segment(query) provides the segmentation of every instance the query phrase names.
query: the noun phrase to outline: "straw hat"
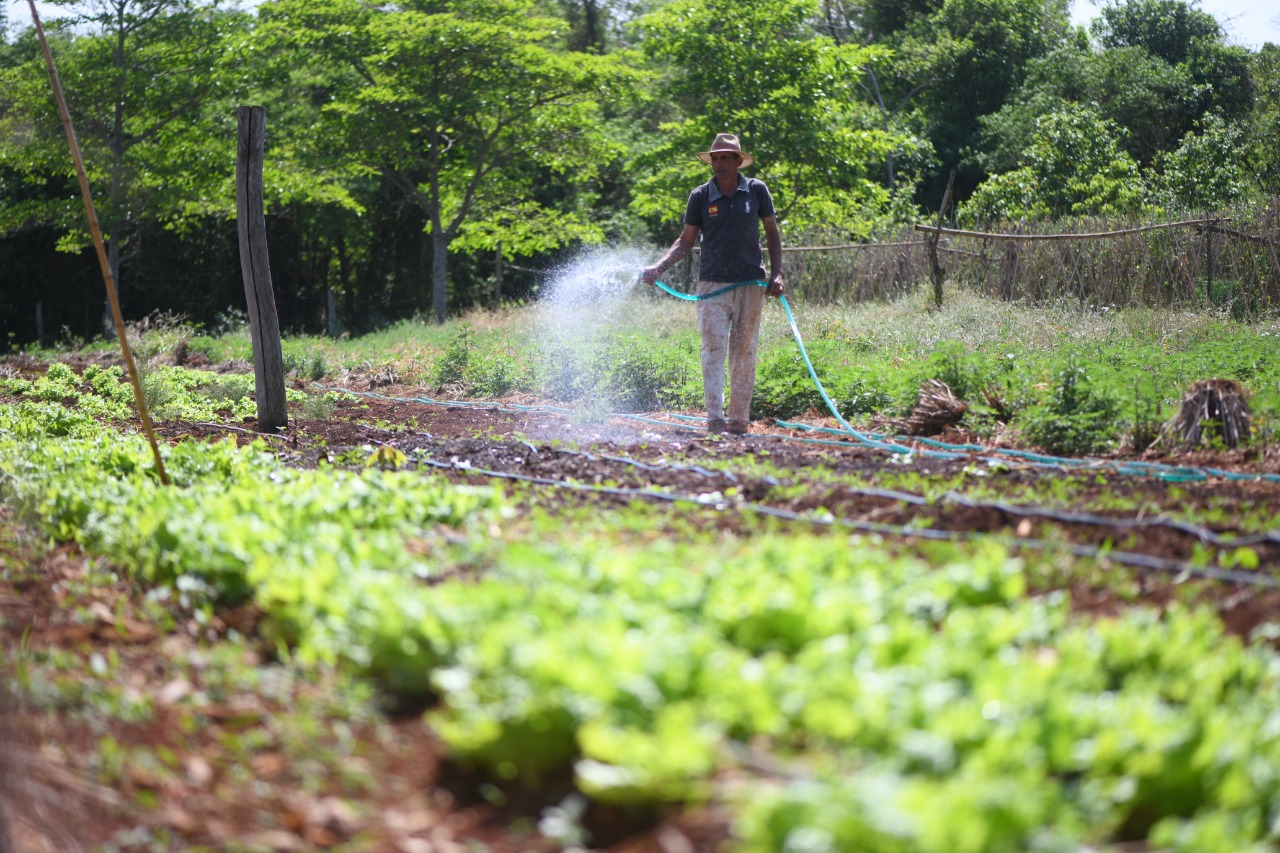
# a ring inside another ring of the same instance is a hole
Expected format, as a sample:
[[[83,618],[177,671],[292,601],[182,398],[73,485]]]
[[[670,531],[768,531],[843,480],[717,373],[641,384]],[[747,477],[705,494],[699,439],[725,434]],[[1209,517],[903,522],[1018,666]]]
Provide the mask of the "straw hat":
[[[699,152],[697,156],[701,161],[709,165],[713,162],[710,156],[714,153],[736,153],[742,156],[741,169],[754,164],[753,156],[743,151],[737,135],[728,133],[720,133],[716,137],[709,151]]]

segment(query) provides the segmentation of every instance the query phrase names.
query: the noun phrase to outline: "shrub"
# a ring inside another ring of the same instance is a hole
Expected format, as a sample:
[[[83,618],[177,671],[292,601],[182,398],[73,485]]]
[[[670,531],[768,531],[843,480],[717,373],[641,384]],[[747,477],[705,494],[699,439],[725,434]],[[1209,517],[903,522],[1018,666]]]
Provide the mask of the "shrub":
[[[1051,454],[1078,455],[1098,452],[1114,444],[1120,411],[1118,399],[1111,391],[1092,382],[1085,368],[1073,352],[1066,365],[1056,376],[1054,386],[1046,400],[1027,409],[1021,418],[1021,429],[1029,440]]]
[[[1199,132],[1187,132],[1177,150],[1160,152],[1155,159],[1154,170],[1157,174],[1153,191],[1160,202],[1175,210],[1217,210],[1225,208],[1238,201],[1245,193],[1246,183],[1243,132],[1240,127],[1225,122],[1220,116],[1209,114],[1202,119]]]
[[[255,391],[255,378],[251,375],[243,375],[231,374],[226,376],[217,377],[198,387],[209,400],[216,405],[220,404],[231,405],[248,398],[253,398]]]
[[[482,396],[491,398],[500,397],[519,388],[529,380],[522,373],[520,362],[514,357],[505,353],[484,353],[478,354],[473,363],[471,373],[476,393]]]
[[[833,401],[842,415],[846,417],[862,414],[873,414],[891,407],[894,402],[894,397],[890,389],[873,377],[856,376],[847,378],[840,384],[838,394],[832,394]]]
[[[756,389],[753,401],[753,415],[785,419],[795,417],[813,408],[824,409],[825,405],[811,379],[800,355],[793,349],[781,349],[763,353],[758,364]],[[815,360],[815,355],[827,349],[820,340],[810,347],[810,359]],[[822,369],[815,366],[823,376]]]
[[[619,335],[609,338],[601,355],[603,363],[599,371],[601,379],[597,389],[601,395],[611,400],[615,408],[626,411],[651,411],[665,407],[674,394],[669,394],[667,388],[679,389],[687,379],[688,363],[686,358],[675,346],[655,346],[656,341],[633,334]]]
[[[322,393],[320,394],[308,394],[301,403],[300,408],[302,418],[326,420],[332,417],[337,405],[337,395],[333,393]]]
[[[1019,155],[1019,168],[997,175],[980,185],[960,211],[965,220],[982,222],[1040,218],[1046,215],[1131,213],[1141,209],[1145,189],[1136,161],[1121,147],[1121,130],[1113,121],[1101,115],[1095,106],[1071,105],[1036,119],[1036,130],[1029,145]]]
[[[147,370],[140,364],[138,366],[139,378],[144,403],[147,409],[154,415],[178,396],[179,391],[164,373]]]
[[[309,378],[313,381],[320,381],[328,372],[328,366],[325,357],[321,354],[317,353],[311,358],[308,374]]]
[[[985,388],[992,384],[994,377],[990,375],[989,369],[981,357],[968,351],[962,341],[944,341],[925,363],[925,375],[920,376],[917,385],[931,379],[937,379],[947,384],[955,396],[962,400],[971,401]]]
[[[475,348],[474,329],[468,324],[463,324],[454,340],[450,343],[444,354],[436,365],[431,378],[436,388],[442,388],[449,385],[470,385],[468,373],[472,363],[472,355]]]

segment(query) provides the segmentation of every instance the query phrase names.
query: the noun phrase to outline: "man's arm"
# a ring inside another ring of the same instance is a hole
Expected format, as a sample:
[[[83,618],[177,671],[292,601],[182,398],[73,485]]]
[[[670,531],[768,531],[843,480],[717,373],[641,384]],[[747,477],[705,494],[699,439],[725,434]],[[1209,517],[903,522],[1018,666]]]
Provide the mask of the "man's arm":
[[[780,232],[775,215],[761,218],[766,237],[766,245],[769,257],[771,275],[766,293],[771,296],[777,297],[782,295],[786,289],[782,273],[782,248]]]
[[[643,270],[641,278],[646,283],[653,283],[661,274],[688,254],[692,249],[696,241],[700,229],[693,225],[685,224],[680,235],[660,260]]]

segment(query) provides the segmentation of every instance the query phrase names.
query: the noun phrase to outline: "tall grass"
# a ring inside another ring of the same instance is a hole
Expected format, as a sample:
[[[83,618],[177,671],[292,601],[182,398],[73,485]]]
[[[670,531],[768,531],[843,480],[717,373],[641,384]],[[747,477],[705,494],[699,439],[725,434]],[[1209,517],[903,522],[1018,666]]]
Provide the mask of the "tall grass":
[[[923,382],[940,379],[970,407],[963,425],[989,436],[1010,436],[1059,452],[1099,452],[1118,445],[1145,447],[1177,410],[1187,387],[1202,379],[1232,379],[1248,389],[1254,424],[1265,441],[1276,433],[1280,403],[1280,318],[1239,320],[1229,307],[1115,307],[1064,295],[1032,301],[1007,299],[952,281],[944,288],[942,308],[934,307],[930,288],[913,288],[896,297],[863,302],[833,301],[793,276],[789,296],[811,362],[842,417],[887,428],[911,412]],[[319,383],[395,383],[424,387],[440,396],[490,399],[522,395],[590,411],[700,411],[702,398],[696,311],[694,305],[624,283],[607,300],[581,304],[544,303],[469,313],[442,325],[410,319],[358,338],[291,337],[284,340],[284,364],[294,379]],[[807,413],[827,417],[826,405],[809,376],[783,312],[770,300],[762,324],[758,382],[752,405],[754,418],[794,419]],[[200,356],[233,372],[249,373],[250,345],[244,324],[228,324],[218,335],[202,332],[173,317],[154,317],[130,327],[130,336],[144,362]]]
[[[971,407],[963,425],[988,436],[1011,435],[1054,452],[1101,452],[1120,445],[1142,448],[1158,433],[1159,422],[1173,417],[1189,384],[1206,378],[1235,379],[1250,391],[1254,422],[1264,441],[1273,437],[1280,414],[1280,321],[1240,322],[1221,310],[1088,307],[1068,298],[1031,306],[948,285],[940,311],[924,289],[875,303],[839,304],[792,293],[791,302],[806,349],[825,388],[844,418],[887,429],[912,410],[923,382],[940,378]],[[699,413],[702,397],[695,306],[643,292],[614,308],[606,323],[594,317],[575,335],[573,317],[558,317],[571,331],[548,334],[541,306],[472,312],[442,325],[409,320],[358,339],[296,337],[285,340],[286,362],[299,377],[327,383],[358,380],[376,370],[447,397],[542,399],[592,412],[672,410]],[[752,416],[785,419],[829,415],[806,370],[783,312],[770,300],[762,323],[759,371]],[[193,337],[189,346],[213,359],[248,355],[248,338],[242,330],[207,338]],[[148,337],[161,331],[141,330],[144,349]]]

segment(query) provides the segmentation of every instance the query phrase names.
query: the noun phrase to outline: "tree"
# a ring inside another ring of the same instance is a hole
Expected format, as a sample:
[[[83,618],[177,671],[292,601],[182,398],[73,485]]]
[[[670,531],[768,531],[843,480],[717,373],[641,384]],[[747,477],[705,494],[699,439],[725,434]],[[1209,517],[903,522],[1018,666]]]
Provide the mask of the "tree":
[[[232,210],[231,177],[234,167],[233,78],[221,60],[225,37],[246,27],[247,16],[186,0],[96,0],[73,5],[78,13],[49,22],[52,48],[94,195],[113,277],[119,284],[122,264],[138,255],[142,230],[153,223],[177,226],[190,217]],[[0,72],[0,114],[12,143],[0,150],[0,167],[21,186],[0,194],[0,233],[51,225],[60,232],[59,248],[78,252],[90,243],[70,157],[43,62],[29,30],[22,37],[28,60]]]
[[[1145,188],[1136,162],[1122,149],[1119,141],[1122,131],[1115,123],[1101,116],[1094,107],[1070,104],[1039,119],[1031,144],[1022,152],[1018,168],[992,177],[978,187],[961,211],[965,216],[982,222],[1051,216],[1132,213],[1143,207]]]
[[[980,118],[984,137],[981,161],[990,171],[1005,171],[1032,139],[1036,119],[1065,102],[1095,105],[1102,115],[1124,129],[1125,150],[1145,169],[1161,154],[1172,151],[1212,113],[1232,124],[1243,120],[1250,110],[1254,95],[1247,51],[1223,44],[1221,31],[1213,17],[1180,0],[1131,0],[1127,3],[1107,5],[1092,27],[1097,45],[1070,44],[1029,62],[1025,81],[997,113]]]
[[[1173,209],[1201,212],[1219,210],[1241,199],[1245,192],[1245,156],[1243,134],[1239,127],[1229,124],[1216,114],[1206,116],[1199,131],[1186,134],[1178,148],[1156,158],[1153,192],[1162,203]]]
[[[335,0],[274,0],[259,9],[265,27],[291,63],[304,67],[314,62],[344,69],[330,78],[331,87],[314,134],[328,135],[354,171],[381,175],[425,214],[432,243],[432,307],[438,323],[446,318],[448,252],[493,249],[500,240],[505,251],[522,254],[600,237],[587,212],[576,208],[571,197],[556,206],[539,199],[539,179],[549,176],[581,180],[609,156],[610,146],[597,119],[597,98],[608,98],[628,77],[621,64],[609,57],[560,50],[561,21],[538,16],[529,0],[413,0],[399,4]]]
[[[1256,82],[1255,99],[1249,118],[1246,148],[1249,165],[1248,171],[1262,192],[1271,195],[1280,195],[1280,46],[1268,43],[1252,57],[1251,78]]]
[[[567,24],[565,45],[569,50],[602,54],[628,46],[628,32],[626,23],[644,12],[645,0],[554,0],[553,8],[558,15]]]
[[[889,191],[875,177],[894,150],[913,151],[917,146],[907,135],[882,129],[876,110],[864,100],[860,85],[864,68],[881,51],[854,44],[840,44],[816,30],[818,5],[808,0],[765,0],[745,5],[721,0],[677,0],[640,21],[645,55],[666,68],[659,94],[673,105],[673,116],[660,127],[661,135],[637,161],[633,208],[645,215],[680,213],[691,187],[707,178],[707,171],[693,156],[723,130],[738,133],[759,164],[760,174],[771,184],[780,219],[794,229],[822,228],[866,233],[875,217],[889,209]]]
[[[1156,154],[1175,145],[1189,119],[1196,99],[1196,86],[1184,69],[1169,65],[1140,47],[1129,46],[1097,52],[1071,45],[1029,63],[1026,81],[998,112],[982,117],[983,141],[982,163],[992,173],[1009,170],[1035,136],[1037,119],[1070,103],[1093,104],[1102,116],[1124,129],[1124,149],[1141,164],[1149,164]]]
[[[1128,47],[1140,48],[1172,67],[1184,70],[1196,88],[1190,119],[1177,129],[1174,140],[1191,130],[1203,115],[1215,110],[1228,120],[1242,119],[1252,103],[1252,83],[1249,73],[1249,55],[1247,50],[1225,44],[1223,31],[1213,16],[1197,8],[1197,0],[1128,0],[1104,6],[1092,29],[1104,50]]]
[[[882,2],[878,0],[853,0],[842,4],[846,8],[841,14],[870,39],[883,39],[908,28],[911,24],[936,12],[942,5],[942,0],[903,0],[899,2]]]
[[[1194,42],[1206,39],[1221,40],[1221,29],[1213,16],[1195,7],[1196,0],[1189,3],[1184,0],[1124,0],[1124,2],[1110,2],[1102,8],[1100,16],[1093,23],[1092,30],[1104,49],[1138,46],[1171,65],[1181,64],[1191,56]]]
[[[823,29],[851,41],[886,48],[891,59],[866,66],[866,81],[871,99],[895,127],[910,128],[928,143],[921,148],[933,155],[929,171],[919,186],[918,200],[934,205],[941,196],[951,170],[957,170],[956,192],[963,199],[984,176],[979,118],[1000,108],[1021,83],[1029,61],[1080,37],[1069,25],[1067,0],[911,0],[897,3],[880,0],[822,0]]]
[[[885,87],[881,83],[881,78],[893,71],[893,57],[889,50],[873,52],[862,69],[861,87],[880,115],[880,128],[885,134],[895,133],[918,140],[914,154],[923,161],[932,161],[933,147],[913,133],[911,120],[914,115],[911,105],[914,98],[928,84],[922,83],[889,101]],[[868,4],[853,0],[821,0],[821,31],[829,35],[837,44],[873,40],[880,24],[877,15],[884,14],[889,16],[883,26],[891,31],[899,29],[911,10],[905,8],[908,4]],[[901,151],[895,150],[888,153],[885,164],[887,188],[891,199],[897,199],[897,158]],[[919,15],[927,10],[926,6],[913,11]]]
[[[926,122],[925,133],[936,148],[940,167],[931,178],[929,198],[941,197],[943,180],[953,167],[957,170],[956,195],[964,199],[984,175],[977,155],[982,141],[979,117],[1000,110],[1009,95],[1021,85],[1029,62],[1063,44],[1071,36],[1066,0],[946,0],[925,16],[908,22],[894,47],[900,72],[893,84],[895,94],[925,84],[920,92],[921,114]]]

